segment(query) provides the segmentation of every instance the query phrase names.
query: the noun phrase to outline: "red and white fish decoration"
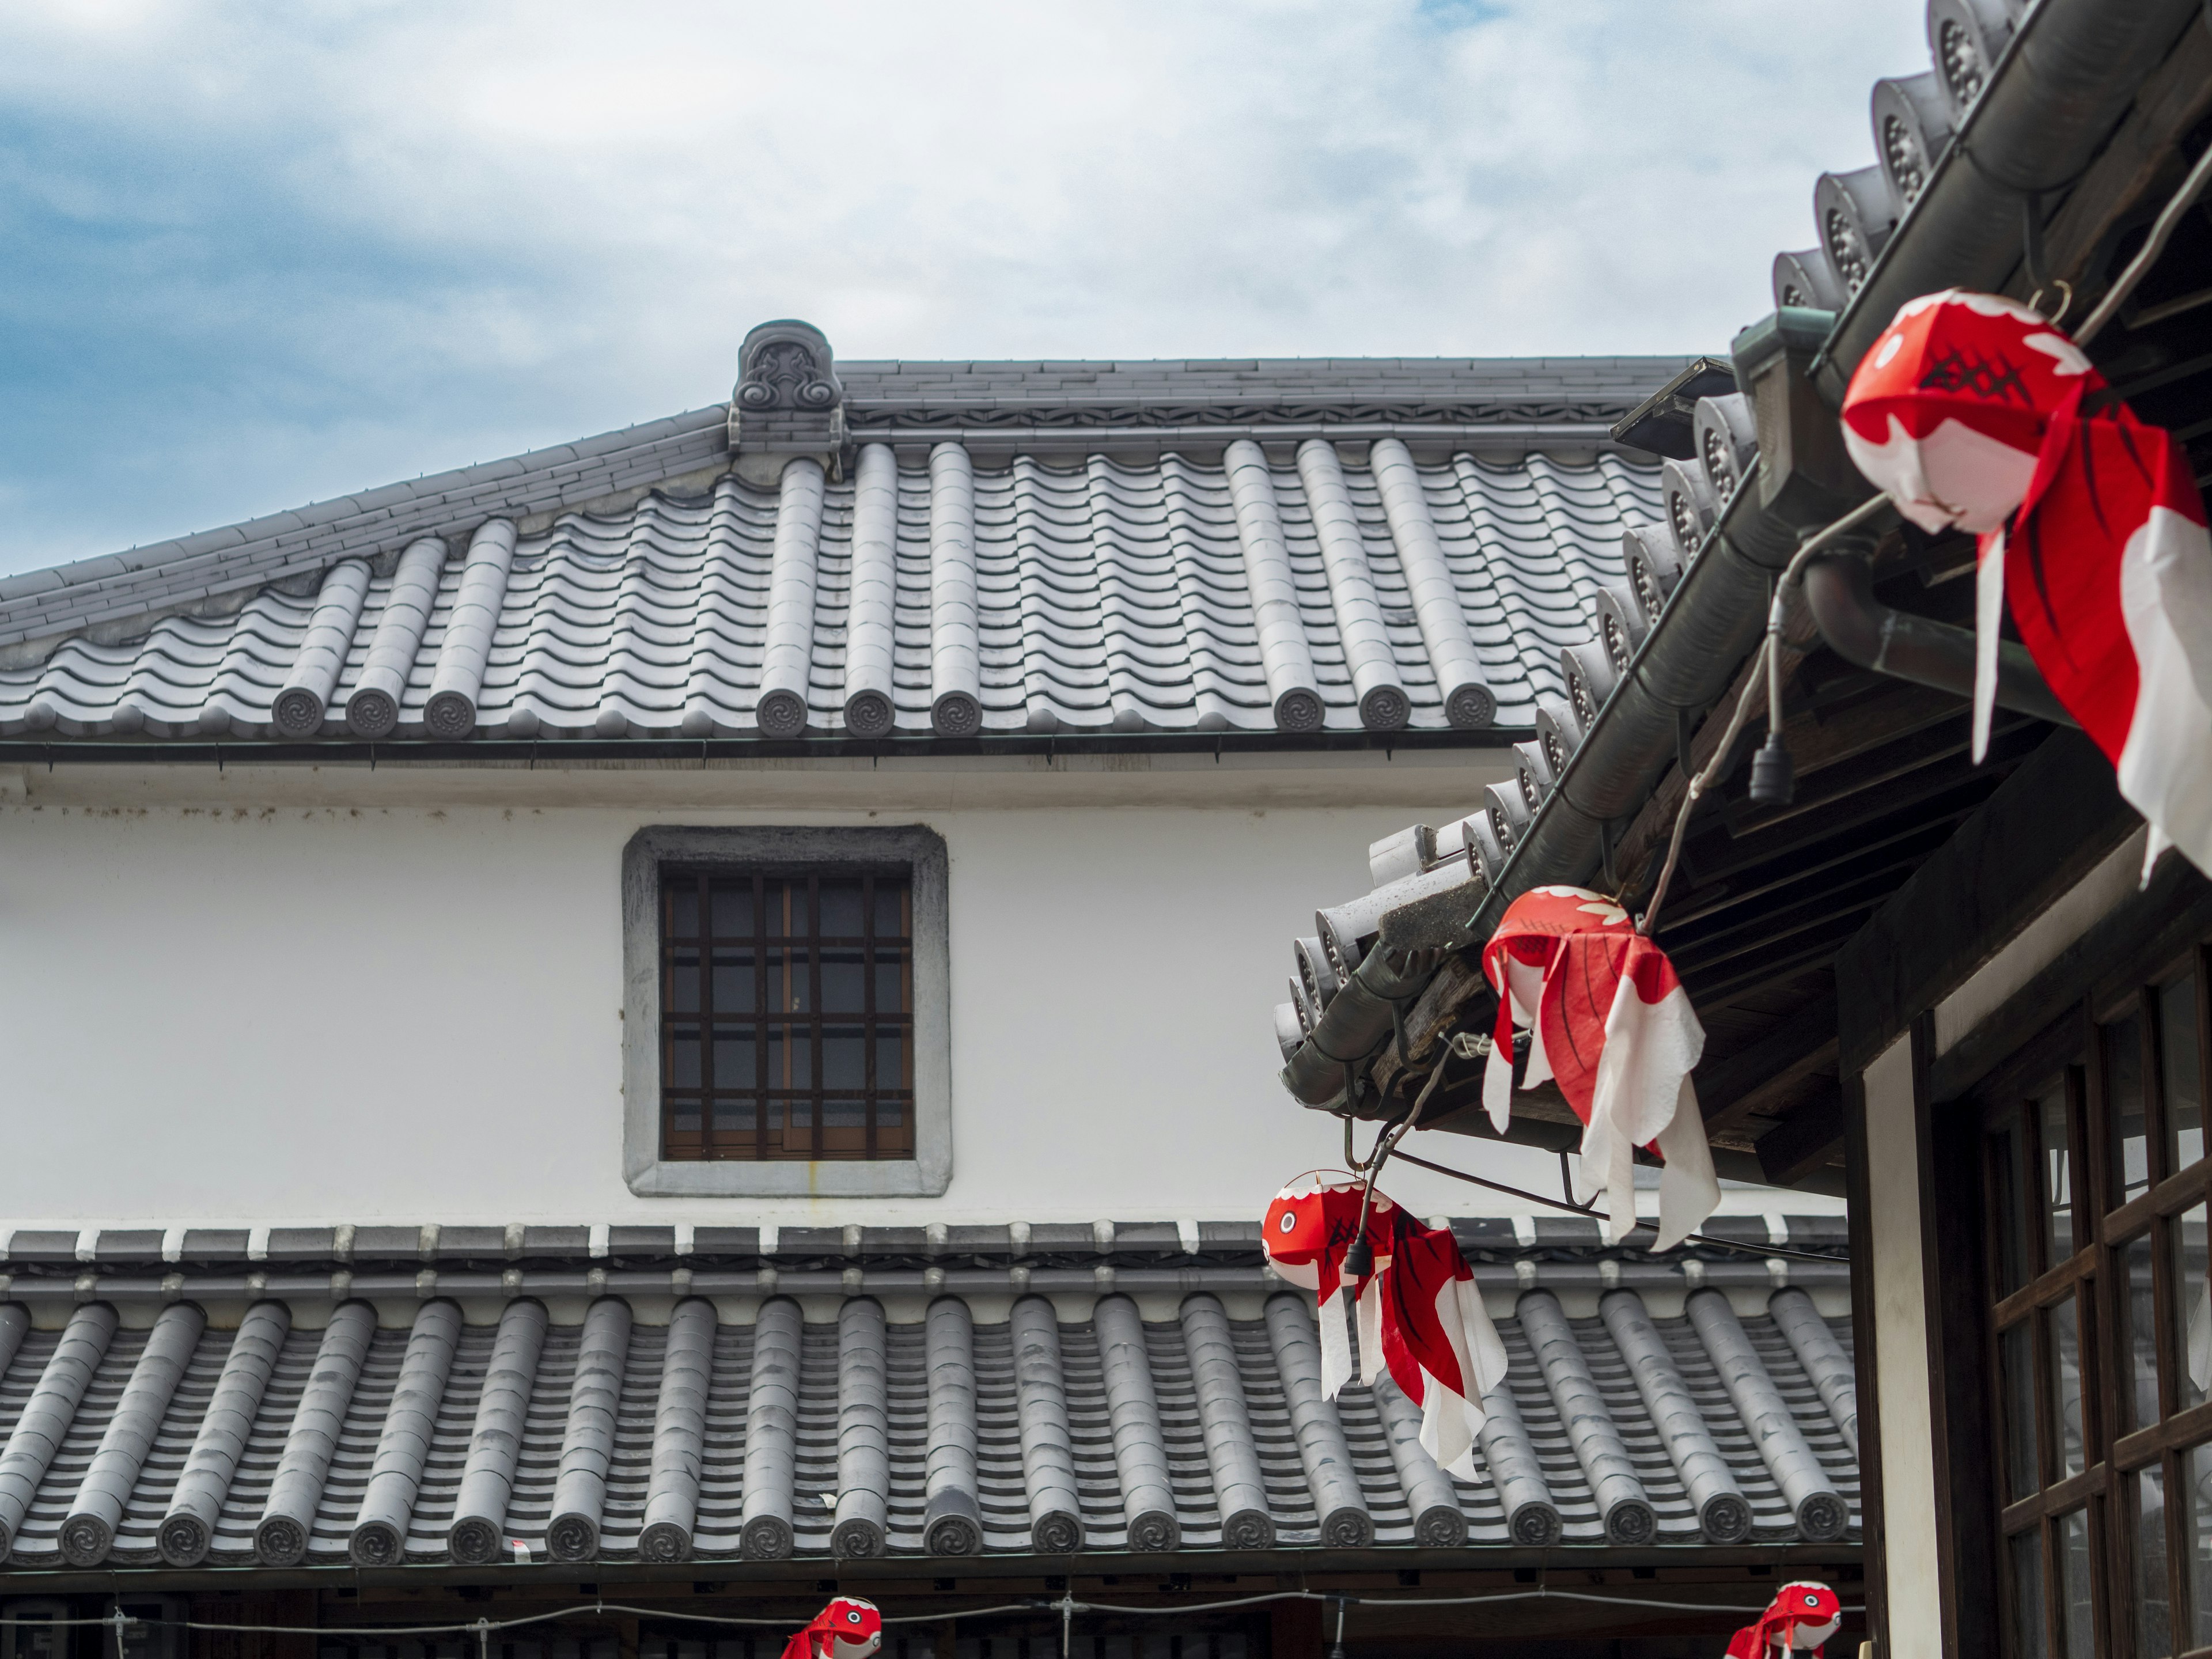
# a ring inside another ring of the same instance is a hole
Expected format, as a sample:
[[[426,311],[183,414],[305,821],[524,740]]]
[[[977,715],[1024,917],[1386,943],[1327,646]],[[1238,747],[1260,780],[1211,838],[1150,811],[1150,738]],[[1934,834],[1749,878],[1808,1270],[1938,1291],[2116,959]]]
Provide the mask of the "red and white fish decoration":
[[[1992,717],[2001,623],[2007,609],[2051,690],[2115,765],[2121,793],[2152,826],[2145,874],[2165,848],[2176,845],[2202,870],[2212,874],[2212,545],[2203,502],[2179,447],[2166,431],[2136,421],[2072,342],[2038,313],[2002,297],[1951,290],[1909,301],[1860,362],[1844,399],[1844,438],[1856,464],[1913,522],[1931,532],[1956,527],[1978,536],[1974,757],[1983,756]]]
[[[1584,1126],[1578,1201],[1607,1198],[1609,1241],[1620,1243],[1636,1224],[1632,1150],[1647,1146],[1663,1160],[1656,1249],[1668,1249],[1697,1230],[1718,1205],[1719,1189],[1690,1073],[1702,1055],[1705,1033],[1665,951],[1632,927],[1626,911],[1612,899],[1579,888],[1553,884],[1532,889],[1510,905],[1483,953],[1484,970],[1500,1000],[1484,1088],[1484,1103],[1501,1134],[1508,1123],[1513,1085],[1513,1035],[1516,1023],[1531,1032],[1523,1088],[1553,1079]]]
[[[1358,1230],[1363,1184],[1348,1175],[1317,1172],[1293,1181],[1272,1202],[1263,1222],[1263,1241],[1276,1271],[1289,1282],[1316,1292],[1319,1299],[1323,1394],[1332,1399],[1352,1376],[1351,1329],[1340,1291],[1352,1289],[1359,1322],[1360,1381],[1371,1384],[1384,1368],[1405,1395],[1422,1409],[1420,1443],[1441,1467],[1465,1479],[1476,1479],[1473,1452],[1486,1415],[1480,1401],[1506,1377],[1507,1356],[1463,1257],[1449,1231],[1425,1225],[1378,1191],[1369,1209],[1365,1235],[1374,1260],[1371,1273],[1353,1283],[1344,1273],[1344,1256]]]
[[[787,1642],[781,1659],[868,1659],[882,1644],[883,1618],[876,1604],[859,1597],[842,1595],[833,1598],[823,1611]]]
[[[1834,1638],[1841,1621],[1841,1605],[1837,1595],[1827,1584],[1802,1580],[1784,1584],[1757,1622],[1737,1632],[1727,1649],[1727,1659],[1772,1659],[1778,1650],[1785,1659],[1792,1650],[1809,1650],[1820,1659],[1826,1642]]]

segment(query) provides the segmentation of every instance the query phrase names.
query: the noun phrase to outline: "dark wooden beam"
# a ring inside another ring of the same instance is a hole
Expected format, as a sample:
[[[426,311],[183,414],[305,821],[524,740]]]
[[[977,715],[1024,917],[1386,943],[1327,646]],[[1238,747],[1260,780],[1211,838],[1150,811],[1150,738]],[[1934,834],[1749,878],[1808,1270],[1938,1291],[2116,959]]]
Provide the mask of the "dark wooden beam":
[[[1910,1026],[1914,1018],[1963,982],[2023,926],[2089,872],[2140,822],[2118,795],[2111,765],[2090,740],[2077,732],[2055,732],[1860,929],[1838,957],[1839,1065],[1846,1073],[1857,1072]]]
[[[1828,1168],[1842,1148],[1846,1128],[1841,1090],[1832,1086],[1778,1120],[1756,1139],[1754,1148],[1768,1182],[1780,1187],[1796,1186],[1814,1172]]]
[[[1855,917],[1844,917],[1828,926],[1794,939],[1785,939],[1731,963],[1728,974],[1710,974],[1687,980],[1693,1001],[1698,1006],[1717,1008],[1747,989],[1786,984],[1808,971],[1832,965],[1843,944],[1851,937],[1860,924]]]
[[[1802,773],[1790,804],[1760,808],[1745,798],[1731,802],[1727,817],[1731,834],[1746,836],[1809,812],[1820,812],[1838,801],[1885,786],[1922,769],[1969,755],[1972,725],[1968,713],[1954,710],[1938,720],[1806,778]],[[1996,749],[2001,738],[2013,740],[2007,745],[2023,757],[2047,730],[2044,723],[2018,715],[2002,720],[1992,732],[1991,749]],[[2027,733],[2024,743],[2014,734]]]
[[[1893,848],[1907,848],[1916,861],[1939,848],[1972,809],[1962,807],[1937,817],[1869,836],[1851,836],[1840,844],[1818,846],[1798,857],[1779,860],[1733,883],[1724,881],[1686,893],[1679,902],[1670,897],[1663,919],[1662,935],[1755,899],[1767,898],[1796,884],[1820,876],[1832,882],[1847,881],[1873,865],[1874,856]]]
[[[1748,1048],[1702,1066],[1692,1074],[1709,1133],[1731,1127],[1754,1114],[1813,1073],[1833,1063],[1836,1052],[1835,1004],[1832,998],[1822,998],[1801,1008]]]

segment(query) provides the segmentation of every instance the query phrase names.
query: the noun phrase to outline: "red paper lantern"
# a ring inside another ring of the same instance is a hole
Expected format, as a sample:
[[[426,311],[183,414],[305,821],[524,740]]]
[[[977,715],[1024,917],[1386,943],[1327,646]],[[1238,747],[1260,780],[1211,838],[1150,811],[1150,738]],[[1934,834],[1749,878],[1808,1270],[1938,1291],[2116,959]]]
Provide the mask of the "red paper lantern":
[[[1825,1643],[1835,1636],[1841,1622],[1841,1604],[1834,1590],[1824,1583],[1801,1580],[1783,1585],[1757,1622],[1737,1632],[1727,1649],[1728,1659],[1774,1659],[1778,1650],[1784,1659],[1795,1650],[1810,1650],[1816,1659],[1821,1659]]]
[[[880,1612],[874,1603],[858,1597],[840,1595],[831,1600],[823,1610],[787,1641],[781,1659],[867,1659],[880,1646],[883,1626]]]
[[[1344,1255],[1358,1231],[1364,1185],[1349,1176],[1314,1171],[1285,1187],[1267,1211],[1261,1234],[1271,1261],[1284,1279],[1315,1292],[1319,1302],[1324,1396],[1333,1398],[1352,1376],[1351,1333],[1340,1290],[1350,1284],[1359,1319],[1360,1380],[1370,1385],[1385,1368],[1407,1397],[1422,1409],[1420,1443],[1441,1467],[1466,1479],[1475,1479],[1473,1453],[1485,1417],[1481,1398],[1505,1378],[1508,1359],[1455,1241],[1447,1230],[1426,1226],[1378,1191],[1368,1206],[1365,1235],[1372,1256],[1372,1271],[1357,1280],[1344,1274]]]
[[[1607,1200],[1609,1239],[1618,1244],[1635,1225],[1632,1150],[1646,1146],[1663,1159],[1657,1249],[1670,1249],[1702,1224],[1718,1205],[1719,1191],[1690,1073],[1702,1054],[1705,1033],[1664,951],[1635,930],[1621,906],[1601,895],[1570,886],[1543,886],[1515,899],[1484,951],[1484,968],[1500,1002],[1483,1096],[1494,1125],[1503,1133],[1510,1115],[1515,1024],[1531,1031],[1523,1087],[1553,1079],[1584,1126],[1581,1202],[1601,1192]]]
[[[2151,824],[2145,869],[2170,845],[2212,874],[2212,548],[2203,506],[2179,445],[2120,404],[2078,348],[2039,314],[2001,297],[1951,290],[1908,301],[1854,372],[1843,406],[1843,434],[1854,460],[1911,520],[1932,532],[1954,527],[1978,536],[1973,755],[1984,755],[1994,708],[1999,636],[2007,609],[2052,692],[2114,763],[2121,793]]]
[[[2075,386],[2103,385],[2084,355],[2039,314],[2007,298],[1952,289],[1909,301],[1869,350],[1851,379],[1843,405],[1843,436],[1854,463],[1911,521],[1932,533],[1953,528],[1979,534],[2000,526],[2026,495],[2051,413]]]

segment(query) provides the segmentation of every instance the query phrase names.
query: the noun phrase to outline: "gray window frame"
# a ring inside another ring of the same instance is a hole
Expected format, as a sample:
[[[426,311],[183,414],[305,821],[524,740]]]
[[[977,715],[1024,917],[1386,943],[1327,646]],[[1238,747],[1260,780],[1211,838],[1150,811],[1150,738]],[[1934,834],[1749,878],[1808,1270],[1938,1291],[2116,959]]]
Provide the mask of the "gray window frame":
[[[942,837],[924,825],[811,827],[757,826],[729,827],[647,826],[632,836],[623,854],[624,1180],[633,1194],[648,1197],[902,1197],[943,1195],[951,1175],[950,994],[946,848]],[[832,865],[904,863],[912,872],[915,1157],[907,1159],[803,1161],[681,1160],[662,1158],[659,1059],[660,872],[664,863],[751,869],[766,864]]]

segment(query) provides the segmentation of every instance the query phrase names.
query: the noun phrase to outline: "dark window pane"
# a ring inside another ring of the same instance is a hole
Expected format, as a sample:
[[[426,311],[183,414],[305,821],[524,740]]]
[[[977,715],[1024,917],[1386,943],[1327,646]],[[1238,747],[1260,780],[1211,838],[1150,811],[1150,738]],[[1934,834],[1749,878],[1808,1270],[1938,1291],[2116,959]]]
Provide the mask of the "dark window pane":
[[[2134,1591],[2136,1613],[2136,1652],[2142,1659],[2167,1659],[2173,1650],[2168,1583],[2165,1505],[2162,1472],[2156,1464],[2144,1468],[2125,1483],[2127,1496],[2121,1510],[2134,1522]]]
[[[743,882],[719,882],[713,884],[711,917],[713,932],[717,938],[751,939],[755,933],[752,883],[748,879]]]
[[[875,1087],[878,1090],[902,1090],[911,1085],[908,1076],[906,1034],[902,1029],[878,1027]]]
[[[2169,982],[2158,992],[2161,1078],[2166,1128],[2172,1152],[2172,1167],[2177,1170],[2187,1167],[2203,1156],[2203,1079],[2197,1039],[2197,991],[2193,975]]]
[[[2053,1480],[2081,1473],[2084,1453],[2081,1360],[2076,1299],[2071,1293],[2051,1308],[2046,1315],[2052,1407],[2054,1411],[2053,1439],[2057,1464]]]
[[[679,884],[672,883],[667,889],[668,913],[667,924],[671,937],[678,939],[696,938],[698,931],[698,906],[696,884],[686,880]]]
[[[2190,1551],[2185,1569],[2185,1583],[2189,1595],[2192,1633],[2188,1644],[2192,1648],[2212,1646],[2212,1445],[2200,1445],[2184,1454],[2182,1468],[2189,1486],[2187,1524]]]
[[[879,1099],[876,1108],[876,1121],[880,1129],[902,1129],[905,1123],[905,1109],[903,1104],[896,1099]]]
[[[680,1133],[697,1133],[702,1126],[701,1103],[696,1098],[671,1100],[669,1106],[670,1121],[672,1129]]]
[[[718,1098],[714,1108],[714,1127],[719,1133],[737,1133],[750,1136],[756,1131],[757,1124],[757,1103],[751,1098],[732,1099]]]
[[[2039,1526],[2013,1536],[2008,1541],[2013,1583],[2014,1615],[2022,1659],[2048,1659],[2051,1651],[2046,1632],[2041,1529]]]
[[[875,1007],[878,1013],[911,1012],[910,980],[903,958],[878,952],[875,961],[876,986]]]
[[[805,1026],[769,1027],[768,1057],[769,1085],[773,1088],[805,1090],[812,1087],[812,1048],[811,1030]]]
[[[771,949],[768,953],[767,983],[768,998],[770,1012],[800,1013],[810,1012],[811,970],[805,954]]]
[[[832,1014],[857,1014],[866,1012],[866,978],[864,955],[861,951],[825,949],[821,955],[822,1012]]]
[[[858,1091],[866,1089],[865,1027],[854,1026],[824,1026],[822,1041],[822,1087],[836,1091]]]
[[[2031,1278],[2027,1230],[2030,1205],[2026,1142],[2021,1126],[2014,1121],[1990,1136],[1990,1152],[1992,1165],[1995,1250],[1998,1293],[2001,1297],[2021,1288]]]
[[[793,1099],[782,1103],[782,1109],[789,1127],[793,1130],[810,1131],[813,1121],[813,1109],[811,1102],[804,1099]]]
[[[752,1013],[757,1012],[756,977],[751,954],[718,950],[714,957],[713,994],[715,1012],[724,1014]]]
[[[825,1100],[823,1108],[823,1126],[828,1129],[866,1129],[869,1109],[865,1100],[842,1099]]]
[[[902,881],[878,878],[875,884],[875,936],[880,939],[906,937],[909,933],[908,886]]]
[[[757,1084],[756,1029],[750,1027],[716,1027],[714,1037],[714,1085],[719,1090],[751,1090]]]
[[[664,1080],[666,1086],[678,1089],[696,1088],[702,1085],[701,1060],[701,1041],[698,1027],[675,1027],[671,1033],[668,1047],[667,1073]]]
[[[2032,1322],[2024,1321],[2001,1334],[1999,1340],[2008,1499],[2015,1501],[2035,1492],[2040,1486],[2036,1435],[2034,1369]]]
[[[2142,1071],[2142,1023],[2140,1015],[2131,1013],[2101,1028],[2115,1203],[2124,1202],[2146,1190],[2149,1182],[2147,1131]]]
[[[2122,1323],[2117,1351],[2122,1358],[2118,1404],[2124,1415],[2123,1431],[2150,1425],[2159,1419],[2152,1241],[2148,1233],[2122,1244],[2118,1254],[2122,1284],[2118,1306]]]
[[[671,1013],[696,1014],[700,1012],[700,983],[699,958],[696,951],[679,951],[672,952],[668,989],[667,1009]]]
[[[2051,1087],[2033,1104],[2039,1127],[2044,1172],[2045,1267],[2061,1264],[2074,1254],[2070,1144],[2066,1089],[2062,1083]]]
[[[2058,1640],[2054,1645],[2063,1659],[2094,1659],[2095,1612],[2093,1598],[2089,1532],[2087,1510],[2075,1510],[2058,1517],[2054,1532],[2060,1599]]]
[[[819,935],[825,939],[859,939],[865,933],[862,883],[859,880],[823,878],[817,883],[820,918]]]
[[[2201,1203],[2174,1217],[2169,1224],[2172,1249],[2172,1284],[2175,1302],[2173,1325],[2177,1352],[2178,1410],[2201,1404],[2212,1392],[2212,1300],[2207,1300],[2207,1207]]]

